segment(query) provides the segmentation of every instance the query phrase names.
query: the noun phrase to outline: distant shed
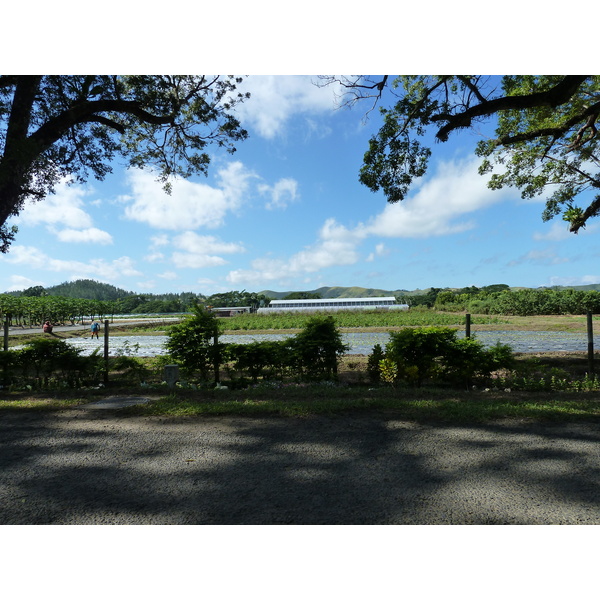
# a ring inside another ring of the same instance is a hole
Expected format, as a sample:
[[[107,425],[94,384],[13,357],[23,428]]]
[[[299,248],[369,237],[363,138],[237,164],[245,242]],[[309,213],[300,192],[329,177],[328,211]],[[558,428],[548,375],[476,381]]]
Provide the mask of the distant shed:
[[[266,314],[280,312],[290,312],[294,311],[315,312],[320,311],[327,312],[345,310],[408,310],[408,304],[398,304],[393,296],[391,297],[344,298],[322,299],[278,300],[272,300],[268,308],[259,308],[257,312],[261,314]]]
[[[211,311],[216,314],[217,317],[229,317],[252,312],[252,307],[248,306],[243,307],[215,307],[211,308]]]

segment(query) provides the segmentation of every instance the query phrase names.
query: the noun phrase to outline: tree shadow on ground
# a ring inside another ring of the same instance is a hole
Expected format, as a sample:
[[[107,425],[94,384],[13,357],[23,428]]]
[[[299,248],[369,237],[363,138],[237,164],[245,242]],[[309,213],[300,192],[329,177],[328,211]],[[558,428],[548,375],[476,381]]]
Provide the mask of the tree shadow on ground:
[[[187,419],[125,418],[109,414],[83,415],[38,415],[25,418],[3,416],[0,420],[0,524],[90,523],[146,524],[521,524],[600,523],[600,469],[597,462],[600,433],[594,425],[549,425],[518,423],[459,426],[401,421],[384,415],[289,418],[201,418]]]

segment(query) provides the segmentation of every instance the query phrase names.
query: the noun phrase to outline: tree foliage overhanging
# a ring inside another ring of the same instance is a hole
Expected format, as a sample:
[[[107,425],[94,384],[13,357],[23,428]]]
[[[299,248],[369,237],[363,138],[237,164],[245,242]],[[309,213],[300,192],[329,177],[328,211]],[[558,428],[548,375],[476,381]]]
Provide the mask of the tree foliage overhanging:
[[[436,141],[445,142],[454,132],[475,127],[486,120],[497,119],[495,138],[480,141],[475,153],[482,158],[480,174],[490,174],[489,187],[496,190],[509,185],[520,189],[524,199],[550,192],[542,218],[547,221],[560,213],[572,232],[577,233],[590,219],[600,214],[600,160],[597,121],[600,114],[600,76],[573,75],[565,76],[506,75],[502,77],[445,75],[441,76],[402,76],[392,80],[388,76],[344,78],[341,83],[347,88],[346,104],[351,105],[368,97],[375,103],[382,101],[384,90],[388,89],[395,99],[391,106],[380,107],[383,123],[378,133],[371,138],[359,176],[360,181],[373,191],[382,190],[390,203],[405,199],[413,180],[425,175],[432,150],[422,139],[430,132],[434,133]],[[589,201],[581,197],[590,190],[596,193]]]
[[[0,251],[6,253],[18,230],[6,222],[19,214],[27,199],[41,200],[52,192],[57,183],[66,179],[84,181],[91,175],[101,181],[111,170],[110,162],[118,155],[131,167],[151,167],[169,191],[169,177],[206,173],[210,160],[206,150],[207,145],[214,143],[230,152],[235,152],[235,144],[248,136],[231,110],[249,96],[235,92],[240,79],[232,76],[59,76],[13,76],[0,76]]]

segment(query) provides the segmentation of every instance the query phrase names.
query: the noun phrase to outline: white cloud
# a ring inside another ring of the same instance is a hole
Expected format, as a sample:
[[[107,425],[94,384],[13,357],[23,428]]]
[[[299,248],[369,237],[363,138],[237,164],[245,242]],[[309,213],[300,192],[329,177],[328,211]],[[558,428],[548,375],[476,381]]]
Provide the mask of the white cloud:
[[[123,277],[140,276],[140,272],[135,269],[133,261],[128,257],[121,257],[112,261],[108,262],[103,259],[93,259],[86,263],[74,260],[67,260],[53,259],[34,247],[16,245],[11,248],[11,252],[4,260],[9,263],[46,271],[68,273],[71,279],[82,278],[90,278],[106,281],[117,280]]]
[[[356,263],[359,257],[356,248],[362,236],[337,223],[334,219],[328,219],[319,233],[319,240],[313,245],[297,253],[287,260],[266,258],[256,259],[251,263],[252,270],[235,270],[228,273],[227,280],[233,284],[258,284],[262,282],[279,280],[283,277],[296,276],[315,272],[325,268],[336,266],[349,265]]]
[[[83,198],[92,192],[82,185],[75,184],[69,185],[64,181],[56,186],[56,193],[48,196],[41,202],[28,201],[16,221],[32,226],[41,224],[50,225],[60,225],[75,229],[92,228],[92,218],[83,209]]]
[[[226,214],[237,210],[241,205],[249,186],[250,180],[256,176],[239,162],[233,162],[217,172],[218,187],[212,187],[206,184],[180,179],[173,180],[171,195],[166,194],[152,173],[139,170],[131,171],[129,175],[129,181],[132,191],[133,202],[125,208],[125,215],[129,219],[145,223],[157,229],[182,230],[190,230],[202,227],[215,228],[223,225]]]
[[[250,270],[232,270],[226,278],[232,284],[259,285],[272,281],[281,281],[282,277],[293,277],[331,267],[355,264],[359,259],[358,246],[368,237],[411,238],[426,238],[459,233],[475,227],[475,220],[464,218],[470,214],[506,199],[512,192],[488,190],[485,178],[477,174],[478,160],[472,159],[461,161],[448,161],[440,164],[433,174],[417,183],[416,191],[407,199],[400,203],[386,205],[383,211],[365,223],[360,223],[354,229],[349,229],[330,218],[323,225],[316,243],[286,259],[274,258],[263,258],[252,261]],[[389,253],[383,243],[377,243],[374,251],[365,259],[370,262]]]
[[[515,266],[526,263],[538,265],[554,265],[569,262],[569,258],[560,257],[552,249],[545,249],[543,250],[532,250],[519,258],[509,262],[507,266]]]
[[[216,254],[230,254],[241,253],[245,251],[244,245],[237,243],[224,242],[213,236],[203,236],[199,235],[194,232],[188,231],[173,238],[173,246],[182,252],[174,252],[171,257],[174,265],[179,268],[199,268],[219,266],[226,264],[226,260]]]
[[[388,255],[390,253],[389,248],[388,250],[382,242],[376,245],[374,252],[370,253],[365,262],[373,262],[376,257],[380,257]]]
[[[109,233],[93,226],[93,219],[84,209],[84,198],[92,193],[91,189],[79,184],[68,185],[66,179],[56,186],[56,192],[50,195],[40,202],[28,201],[16,221],[30,226],[43,225],[63,243],[87,243],[105,245],[113,244],[113,238]],[[97,205],[101,201],[97,200],[89,203]]]
[[[164,246],[169,244],[169,239],[167,235],[165,234],[159,234],[159,235],[151,237],[152,247],[152,248],[156,248]]]
[[[544,232],[535,232],[532,238],[536,241],[563,241],[572,238],[575,234],[569,231],[569,224],[561,220],[553,222],[550,228]],[[586,228],[581,230],[577,235],[588,235],[592,233],[596,233],[600,225],[597,224],[586,225]]]
[[[416,191],[403,201],[393,204],[388,204],[381,213],[369,221],[364,227],[364,234],[386,237],[401,238],[425,238],[460,233],[475,227],[475,222],[470,219],[463,219],[466,215],[506,199],[510,192],[487,189],[487,179],[477,173],[479,158],[464,161],[451,161],[440,163],[434,174],[417,183]]]
[[[199,235],[194,232],[188,231],[173,238],[173,245],[177,248],[191,253],[200,254],[205,254],[211,252],[230,254],[244,252],[245,250],[242,244],[234,243],[224,242],[213,236],[203,236]]]
[[[246,122],[256,130],[262,137],[270,139],[282,133],[286,124],[294,115],[301,114],[306,116],[333,111],[335,107],[335,94],[337,86],[319,87],[313,83],[318,79],[312,76],[262,76],[258,75],[247,78],[239,89],[244,92],[250,91],[251,98],[235,108],[243,123]],[[314,130],[315,124],[313,119],[310,126]]]
[[[332,266],[354,264],[359,259],[356,250],[356,245],[360,240],[361,236],[339,224],[333,219],[327,219],[319,234],[319,241],[311,247],[294,255],[289,262],[289,267],[292,272],[299,273],[313,272]]]
[[[553,286],[557,285],[564,286],[587,285],[600,283],[600,275],[586,275],[579,277],[557,277],[559,276],[550,277],[550,285]]]
[[[113,244],[113,239],[110,234],[97,228],[94,227],[82,230],[70,229],[65,229],[57,232],[58,239],[62,242],[87,243],[106,245]]]
[[[39,285],[44,286],[45,282],[30,279],[30,278],[18,275],[11,275],[10,278],[11,284],[9,288],[4,291],[18,291],[22,290]]]
[[[167,280],[174,280],[178,278],[178,274],[172,271],[166,271],[166,272],[159,274],[157,274],[158,277]]]
[[[151,252],[151,253],[145,256],[144,259],[145,260],[152,263],[155,262],[160,262],[164,260],[165,259],[165,255],[163,253],[159,252]]]
[[[189,254],[187,253],[174,252],[171,257],[171,259],[175,267],[180,268],[191,268],[195,269],[211,267],[216,267],[226,265],[227,261],[221,257],[212,255]]]
[[[262,184],[258,186],[258,191],[263,195],[268,195],[270,199],[265,206],[267,209],[286,208],[288,204],[297,200],[298,196],[298,185],[297,181],[291,178],[282,178],[272,186]]]

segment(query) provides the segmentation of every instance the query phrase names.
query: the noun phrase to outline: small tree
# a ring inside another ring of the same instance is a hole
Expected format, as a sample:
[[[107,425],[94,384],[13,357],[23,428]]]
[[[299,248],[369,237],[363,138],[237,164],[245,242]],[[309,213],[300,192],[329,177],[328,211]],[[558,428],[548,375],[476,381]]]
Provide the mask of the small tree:
[[[218,343],[220,323],[214,314],[201,305],[196,305],[193,309],[193,315],[180,324],[173,326],[168,334],[169,338],[166,344],[166,348],[172,358],[178,362],[187,371],[191,373],[199,373],[202,379],[207,380],[212,366],[215,382],[219,382],[219,370],[222,359],[223,344]]]
[[[380,362],[385,358],[385,354],[380,344],[375,344],[373,348],[371,353],[368,358],[367,370],[369,378],[372,383],[379,383],[381,379]]]
[[[290,343],[294,361],[302,376],[314,380],[329,380],[337,378],[338,361],[342,354],[348,350],[348,346],[343,343],[341,335],[332,316],[315,316],[308,320],[302,331],[293,338]]]

